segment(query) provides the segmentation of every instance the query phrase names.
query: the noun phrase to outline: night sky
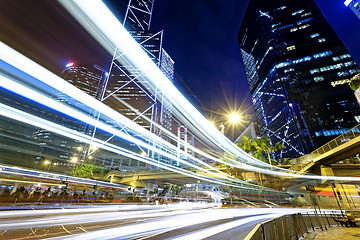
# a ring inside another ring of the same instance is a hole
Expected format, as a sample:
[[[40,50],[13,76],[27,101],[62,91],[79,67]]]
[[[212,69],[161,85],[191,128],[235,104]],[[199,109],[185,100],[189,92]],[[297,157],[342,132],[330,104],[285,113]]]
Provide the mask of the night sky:
[[[185,0],[155,0],[151,29],[156,30],[164,30],[163,47],[168,52],[175,62],[175,69],[178,75],[198,97],[208,118],[212,111],[223,113],[230,110],[238,110],[249,119],[254,119],[251,100],[240,52],[237,35],[249,0],[205,0],[201,1]],[[0,40],[13,47],[46,67],[58,75],[68,61],[97,64],[106,69],[110,63],[111,57],[92,39],[87,34],[55,1],[42,0],[33,5],[32,1],[24,0],[0,0]],[[360,63],[360,20],[343,4],[343,0],[315,0],[358,64]],[[118,0],[105,0],[115,6]],[[181,86],[179,79],[173,84]],[[118,9],[112,9],[115,13]]]
[[[248,0],[229,0],[225,1],[211,0],[201,1],[155,0],[153,14],[152,29],[164,29],[164,48],[175,61],[175,68],[178,75],[180,75],[189,87],[199,98],[204,105],[205,110],[221,112],[231,110],[237,110],[245,100],[246,104],[240,109],[243,111],[250,106],[250,96],[246,79],[243,68],[237,36],[240,25],[247,6]]]

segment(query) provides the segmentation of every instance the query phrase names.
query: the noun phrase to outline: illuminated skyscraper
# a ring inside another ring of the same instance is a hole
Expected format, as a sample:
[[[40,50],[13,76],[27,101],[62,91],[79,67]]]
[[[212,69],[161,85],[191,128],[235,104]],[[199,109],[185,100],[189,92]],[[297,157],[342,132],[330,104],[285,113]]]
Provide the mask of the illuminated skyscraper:
[[[150,26],[153,7],[154,1],[152,0],[129,0],[128,5],[126,11],[124,22],[124,25],[127,30],[150,30]]]
[[[261,136],[270,138],[271,144],[279,142],[286,146],[277,157],[296,157],[308,153],[356,125],[360,111],[353,92],[347,85],[347,80],[360,71],[356,63],[337,36],[313,0],[295,0],[291,1],[279,0],[250,0],[238,37],[253,103],[260,129]]]
[[[343,3],[352,10],[356,16],[360,19],[360,9],[359,0],[347,0]]]
[[[104,93],[103,102],[138,124],[168,141],[170,140],[167,134],[163,134],[162,128],[172,131],[172,106],[163,94],[150,82],[140,69],[124,64],[117,63],[117,56],[121,56],[121,52],[115,50],[112,63],[109,72],[109,76]],[[151,17],[153,6],[153,0],[129,0],[124,18],[123,24],[133,38],[137,41],[139,45],[166,76],[172,82],[174,78],[174,62],[162,47],[163,31],[158,31],[150,30]],[[161,161],[170,163],[170,160],[160,159]],[[148,152],[149,156],[154,157],[154,153]],[[144,152],[143,148],[138,150]],[[154,147],[157,144],[153,143]]]
[[[159,130],[152,126],[154,121],[169,130],[171,130],[171,116],[170,112],[171,106],[167,106],[166,101],[162,95],[156,91],[150,91],[148,81],[139,69],[116,63],[116,57],[114,57],[109,73],[110,73],[108,82],[106,86],[105,101],[107,104],[149,130],[160,135]],[[153,6],[153,0],[124,0],[120,2],[123,3],[127,2],[127,7],[124,16],[123,24],[128,31],[153,61],[164,73],[172,81],[174,77],[174,62],[162,47],[162,41],[163,31],[156,31],[150,30],[151,17]],[[119,52],[115,52],[114,56],[121,55]]]
[[[88,95],[92,96],[97,99],[100,99],[105,77],[106,77],[107,72],[97,65],[77,65],[73,63],[69,63],[66,68],[62,71],[61,76],[63,78],[73,85],[87,93]]]

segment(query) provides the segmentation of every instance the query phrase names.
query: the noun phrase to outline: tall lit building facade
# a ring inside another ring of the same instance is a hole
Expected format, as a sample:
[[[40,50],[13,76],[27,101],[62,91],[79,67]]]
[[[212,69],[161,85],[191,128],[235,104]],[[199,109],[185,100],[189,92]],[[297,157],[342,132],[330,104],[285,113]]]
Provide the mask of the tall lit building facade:
[[[60,74],[61,77],[68,82],[89,95],[99,100],[101,98],[104,81],[106,77],[106,71],[97,65],[83,64],[76,64],[72,62],[67,64],[65,69]],[[33,135],[33,140],[40,141],[43,146],[52,144],[57,145],[66,150],[60,151],[54,151],[50,148],[42,148],[40,154],[40,155],[51,156],[52,159],[60,159],[64,162],[69,162],[71,158],[75,156],[80,161],[85,160],[86,151],[89,146],[80,142],[81,141],[73,140],[69,141],[58,137],[53,133],[45,129],[37,128]],[[92,136],[95,128],[87,124],[83,124],[73,120],[68,120],[60,115],[52,122],[59,123],[60,124],[66,122],[66,126],[81,133]],[[61,102],[67,105],[71,105],[75,108],[84,108],[83,104],[74,100],[65,94],[59,92],[57,95],[57,101]],[[91,111],[87,113],[93,117],[98,113]]]
[[[104,96],[106,96],[105,89],[106,79],[108,76],[108,72],[97,65],[88,65],[69,63],[60,75],[64,79],[89,95],[101,101],[125,115],[129,111],[124,111],[125,107],[120,108],[118,99],[115,101],[103,101]],[[130,159],[117,154],[108,153],[88,144],[82,144],[76,140],[73,142],[67,142],[62,144],[66,146],[77,149],[77,148],[82,149],[75,151],[77,157],[81,160],[91,159],[96,165],[102,165],[106,168],[111,169],[123,169],[144,168],[146,164],[141,162]],[[71,127],[76,129],[77,131],[82,132],[89,136],[95,136],[99,138],[106,139],[108,136],[94,127],[86,124],[75,124]],[[138,147],[133,144],[123,141],[116,141],[108,139],[112,143],[122,147],[126,149],[136,151]],[[65,101],[69,104],[72,104],[72,99],[70,99],[66,96],[59,96],[57,101]],[[94,111],[88,114],[95,118],[99,117],[98,112]],[[81,106],[77,106],[75,107],[82,108]],[[125,98],[128,96],[123,96],[121,97]],[[66,157],[68,155],[62,154]]]
[[[168,106],[167,102],[161,94],[150,90],[146,76],[142,76],[142,72],[138,69],[124,65],[117,65],[116,58],[114,63],[109,71],[110,74],[106,89],[105,97],[107,102],[113,102],[108,104],[115,107],[115,109],[149,130],[159,134],[159,130],[152,126],[152,122],[156,122],[167,129],[171,131],[171,106]],[[124,16],[123,26],[128,30],[130,35],[134,38],[153,61],[164,73],[171,81],[174,79],[174,62],[162,47],[163,31],[158,31],[150,30],[151,19],[154,1],[152,0],[123,0],[122,2],[127,1],[127,7]],[[122,54],[115,52],[114,56]]]
[[[109,71],[109,77],[107,82],[103,102],[113,108],[138,124],[161,137],[167,141],[171,141],[167,134],[164,133],[163,128],[172,132],[172,107],[167,98],[159,91],[157,87],[154,88],[140,69],[130,66],[118,64],[115,56],[120,56],[122,53],[116,50],[114,54],[113,63]],[[124,17],[123,25],[132,37],[166,76],[172,82],[174,78],[174,62],[169,55],[162,47],[163,31],[150,30],[150,25],[154,0],[129,0]],[[172,161],[161,156],[159,160],[168,163]],[[158,158],[155,153],[147,151],[148,156]],[[144,152],[144,150],[139,148],[139,152]],[[156,147],[156,142],[152,144]],[[134,163],[138,161],[130,160]]]
[[[99,100],[101,97],[103,87],[107,72],[98,65],[77,65],[73,63],[69,63],[65,69],[61,72],[60,76],[67,81],[73,85],[87,93],[89,95]]]
[[[104,102],[116,110],[150,131],[152,126],[151,121],[156,116],[156,96],[150,91],[146,77],[143,77],[141,69],[136,68],[124,65],[113,64],[114,67],[109,71],[110,73],[106,90]],[[139,30],[137,31],[133,30],[129,32],[132,36],[140,45],[152,60],[159,66],[161,53],[161,40],[162,32],[159,32],[147,30]]]
[[[79,89],[83,91],[89,95],[99,100],[102,98],[104,88],[105,80],[107,76],[107,72],[99,66],[95,64],[91,65],[92,64],[76,64],[72,62],[67,64],[66,68],[61,72],[60,76],[65,80]],[[58,101],[62,101],[68,104],[72,105],[72,99],[65,95],[58,95]],[[90,127],[84,124],[84,132],[88,135],[92,135],[93,131],[93,127]],[[91,115],[95,115],[97,113],[94,111]],[[78,105],[80,103],[74,103]]]
[[[356,16],[360,19],[360,1],[358,0],[347,0],[343,3],[352,10]]]
[[[89,95],[99,100],[101,99],[103,92],[105,80],[107,72],[99,66],[95,64],[94,65],[88,64],[76,64],[72,62],[67,64],[66,68],[61,72],[60,76],[65,80],[79,89],[83,91]],[[71,105],[75,104],[77,108],[80,103],[73,103],[72,99],[65,95],[62,94],[58,96],[58,101],[65,102]],[[78,129],[78,131],[86,133],[88,135],[92,135],[94,128],[87,125],[81,125],[82,129]],[[94,116],[96,113],[95,111],[89,114]]]
[[[292,1],[278,0],[250,0],[238,37],[251,95],[262,137],[268,137],[273,145],[280,141],[285,147],[276,158],[296,157],[308,153],[356,125],[360,111],[353,92],[347,85],[347,80],[360,71],[356,63],[337,36],[313,0],[296,0]]]
[[[150,30],[150,26],[152,13],[153,10],[154,0],[128,0],[128,4],[126,10],[124,21],[124,24],[123,24],[128,31],[133,30]]]

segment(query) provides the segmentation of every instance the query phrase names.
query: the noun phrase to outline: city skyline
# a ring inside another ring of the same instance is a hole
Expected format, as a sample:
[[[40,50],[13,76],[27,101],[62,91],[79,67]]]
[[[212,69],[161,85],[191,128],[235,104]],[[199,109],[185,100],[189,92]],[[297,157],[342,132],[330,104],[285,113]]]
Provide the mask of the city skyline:
[[[225,4],[207,2],[204,7],[200,4],[193,5],[190,1],[172,2],[172,4],[160,0],[155,2],[152,23],[152,27],[165,30],[163,42],[166,50],[175,62],[175,71],[205,105],[206,110],[218,112],[223,112],[232,106],[236,111],[240,105],[245,102],[243,109],[252,108],[247,82],[241,58],[240,48],[237,42],[236,35],[240,27],[243,14],[247,5],[247,1],[229,1]],[[44,61],[45,66],[58,75],[64,67],[70,60],[78,64],[83,63],[97,64],[106,69],[111,61],[111,57],[80,29],[74,35],[74,30],[79,28],[70,16],[62,19],[62,25],[55,25],[60,31],[44,35],[47,28],[43,23],[47,21],[52,29],[56,21],[42,13],[52,11],[59,12],[55,3],[48,6],[39,5],[36,9],[25,1],[20,4],[4,1],[2,5],[2,9],[12,8],[22,14],[18,16],[9,11],[4,12],[2,26],[4,30],[0,37],[4,41],[19,50],[25,49],[26,45],[35,48],[43,48],[39,53],[33,54],[30,50],[25,50],[32,58],[39,62]],[[350,9],[346,7],[342,1],[333,0],[329,1],[317,0],[317,3],[356,61],[359,63],[360,47],[351,39],[356,39],[360,31],[356,30],[360,28],[359,21]],[[27,41],[25,46],[18,38],[21,33]],[[61,38],[68,45],[58,45]],[[30,11],[25,11],[18,6],[22,5]],[[253,118],[251,110],[245,113]],[[28,26],[28,19],[33,21],[32,25]],[[193,23],[192,18],[196,20],[196,24],[189,25]],[[218,63],[230,63],[222,66]],[[233,106],[236,98],[237,106]],[[225,94],[224,89],[230,92]],[[232,70],[228,71],[227,65]],[[222,36],[219,41],[218,35]],[[213,22],[208,20],[214,18]],[[62,15],[67,13],[57,13]],[[225,15],[230,15],[223,19]]]
[[[201,100],[207,104],[207,108],[220,109],[228,107],[226,99],[233,102],[236,97],[238,105],[245,102],[244,109],[252,108],[251,99],[241,57],[240,48],[234,34],[240,29],[241,22],[249,0],[241,1],[228,1],[220,3],[216,1],[209,1],[195,4],[191,1],[155,1],[152,24],[165,30],[164,39],[164,45],[176,63],[175,67],[177,72],[181,74],[186,83],[196,92]],[[357,63],[360,64],[360,48],[354,39],[360,39],[360,22],[348,7],[347,9],[342,0],[315,0],[317,4]],[[235,68],[232,73],[226,73],[220,66],[219,62],[231,62]],[[180,50],[188,46],[193,50],[189,52]],[[197,25],[193,26],[192,18],[196,20]],[[214,53],[211,58],[205,58],[210,53]],[[202,86],[202,78],[206,82],[206,86]],[[207,93],[211,96],[210,105]],[[219,89],[230,91],[229,93],[221,91]],[[254,114],[251,109],[247,114]],[[210,49],[207,53],[204,49]],[[214,72],[213,69],[219,70]]]
[[[360,203],[359,153],[360,149],[360,109],[351,90],[346,84],[353,75],[360,74],[360,69],[332,28],[313,0],[251,0],[248,8],[247,1],[224,1],[212,0],[197,2],[186,0],[130,0],[134,5],[130,7],[129,0],[111,0],[123,6],[121,14],[115,15],[103,0],[67,0],[34,2],[26,0],[2,0],[0,4],[0,157],[0,200],[3,212],[3,237],[8,239],[28,237],[49,238],[130,238],[185,239],[214,238],[239,239],[274,236],[302,237],[310,231],[323,230],[341,220],[354,226],[353,218]],[[245,119],[251,119],[252,103],[259,123],[252,122],[241,135],[230,134],[231,127]],[[158,3],[161,22],[151,21],[153,1]],[[331,210],[332,217],[325,219],[329,212],[313,210],[311,206]],[[358,21],[355,15],[341,2],[346,14]],[[197,95],[204,105],[199,109],[192,95]],[[356,25],[342,26],[357,35]],[[359,81],[351,81],[352,90],[358,89]],[[187,93],[181,91],[181,85],[189,85]],[[168,29],[172,20],[180,21]]]

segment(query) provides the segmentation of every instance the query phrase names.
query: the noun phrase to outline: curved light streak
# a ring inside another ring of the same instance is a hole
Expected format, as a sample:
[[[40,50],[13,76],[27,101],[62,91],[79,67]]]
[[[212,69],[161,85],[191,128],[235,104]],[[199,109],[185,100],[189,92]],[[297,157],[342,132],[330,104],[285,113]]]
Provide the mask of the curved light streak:
[[[108,132],[117,136],[146,148],[187,165],[194,168],[205,172],[209,174],[214,175],[220,178],[226,177],[231,179],[236,182],[243,183],[241,180],[232,177],[209,165],[210,168],[217,172],[212,172],[207,169],[205,169],[176,157],[160,149],[154,147],[146,142],[141,141],[107,125],[92,118],[62,103],[47,97],[33,90],[0,75],[0,86],[12,92],[16,93],[50,108],[54,109],[69,116],[73,117],[86,123]],[[102,147],[102,145],[109,145],[103,141],[99,142],[97,139],[97,143]],[[193,158],[202,164],[201,160]],[[46,129],[48,127],[44,126],[42,127]],[[2,106],[3,110],[6,106]],[[60,135],[64,135],[63,133]]]
[[[202,168],[169,154],[165,151],[163,151],[148,144],[147,141],[143,142],[136,138],[132,137],[90,117],[80,112],[75,109],[53,99],[12,80],[4,76],[0,76],[0,86],[19,95],[27,98],[72,117],[122,138],[130,142],[133,142],[146,148],[187,165],[212,175],[216,175],[221,178],[227,177],[229,180],[237,182],[244,185],[250,185],[256,188],[259,188],[259,186],[247,183],[244,182],[223,172],[184,152],[183,154],[217,173],[212,172],[207,169]],[[70,93],[70,97],[81,100],[88,103],[89,106],[99,102],[94,99],[65,81],[64,88],[57,87],[64,81],[40,66],[13,50],[1,43],[2,47],[0,53],[2,53],[2,59],[3,59],[21,68],[20,71],[24,70],[35,78],[36,76],[33,70],[37,73],[41,72],[40,76],[47,74],[47,79],[54,79],[58,80],[56,89]],[[134,131],[144,132],[144,129],[131,121],[127,118],[116,112],[113,119],[121,119],[121,121],[127,122],[137,127]],[[179,150],[174,146],[153,134],[145,130],[146,135],[150,138],[153,137],[158,137],[157,141],[161,142],[175,151]],[[101,103],[102,106],[97,109],[107,115],[109,111],[115,111]],[[6,75],[13,75],[6,71],[3,69]],[[104,142],[96,142],[100,146],[104,144]],[[52,82],[45,82],[50,85]],[[14,57],[8,57],[9,54]],[[154,161],[150,164],[154,165]],[[155,165],[160,163],[156,162]],[[93,142],[88,144],[93,144]]]
[[[0,75],[0,86],[35,101],[68,115],[76,118],[87,123],[109,132],[126,140],[134,142],[146,148],[173,159],[187,165],[212,175],[216,175],[221,178],[227,177],[229,181],[233,181],[256,188],[263,188],[252,184],[246,183],[233,177],[223,173],[217,174],[206,169],[202,168],[176,157],[171,155],[164,151],[130,136],[96,120],[63,104],[45,96]],[[49,125],[35,125],[42,120],[38,119],[34,122],[26,122],[28,123],[58,133],[58,134],[91,144],[95,143],[107,150],[112,151],[112,148],[108,148],[105,146],[111,146],[116,149],[117,147],[94,138],[90,139],[88,135],[83,135],[82,138],[75,138],[74,135],[69,135],[70,130],[80,136],[81,134],[73,130],[66,128],[66,130],[58,132],[53,128],[49,128]],[[178,172],[173,166],[160,163],[150,158],[146,158],[137,153],[125,154],[126,149],[121,149],[121,152],[116,152],[121,154],[146,163],[160,166],[165,169],[196,178],[212,182],[212,181],[198,174],[194,174],[190,171],[185,170]],[[291,177],[311,179],[336,180],[351,181],[358,181],[360,178],[350,177],[339,177],[323,176],[303,175],[291,174],[283,172],[276,172],[269,170],[261,169],[262,172],[267,174],[287,177]],[[252,171],[259,172],[259,168],[255,167],[229,159],[228,160],[234,163],[227,162],[219,159],[215,159],[219,162],[234,167],[238,167]],[[212,183],[229,185],[235,187],[239,187],[239,186],[223,182],[221,183],[218,180]],[[23,112],[16,117],[11,117],[14,119],[21,119],[21,114],[24,115],[27,113]],[[219,170],[209,165],[208,166],[213,170],[219,171]],[[9,106],[1,104],[3,110]],[[57,125],[59,130],[63,126]],[[43,121],[50,123],[44,119]]]
[[[192,157],[188,153],[182,152],[186,155],[209,168],[218,172],[219,174],[212,172],[175,157],[136,138],[130,136],[112,127],[94,119],[78,111],[44,95],[10,79],[1,75],[0,86],[43,105],[61,112],[65,114],[97,127],[122,138],[128,141],[136,143],[146,148],[154,151],[193,167],[213,175],[217,175],[222,177],[227,176],[232,181],[241,182],[241,184],[250,185],[221,172],[217,169],[204,163],[200,160]],[[46,80],[50,79],[54,81],[57,80],[56,89],[67,93],[67,95],[82,102],[96,107],[92,108],[115,119],[121,119],[127,124],[131,125],[130,129],[145,135],[149,138],[157,138],[157,141],[174,150],[178,150],[174,146],[144,129],[135,123],[84,93],[48,71],[30,60],[1,43],[0,51],[2,59],[9,62],[17,67],[20,65],[21,71],[25,70],[27,74],[36,77],[36,72]],[[233,167],[237,167],[251,171],[267,173],[267,174],[298,178],[317,179],[345,180],[350,181],[358,181],[360,178],[338,177],[327,177],[304,175],[300,175],[283,172],[277,172],[252,166],[230,159],[226,162],[207,155],[211,159]],[[95,142],[99,145],[105,144],[94,139],[87,141],[80,140],[92,144]],[[150,161],[149,164],[157,165],[159,162],[155,162]],[[42,81],[51,86],[52,82]],[[10,73],[3,69],[6,75],[11,75]],[[137,160],[144,161],[143,156]],[[15,55],[12,58],[5,54]],[[166,167],[166,169],[171,170],[171,167]],[[259,187],[253,184],[253,187],[257,188]],[[66,136],[65,132],[60,134]],[[134,156],[128,156],[134,158]],[[58,86],[63,86],[62,88]]]
[[[282,168],[271,166],[247,154],[240,149],[228,139],[223,137],[221,133],[199,112],[187,100],[174,86],[141,48],[106,6],[99,0],[88,1],[84,0],[77,0],[69,1],[63,0],[59,2],[89,31],[89,33],[111,54],[115,51],[115,47],[126,55],[127,61],[140,68],[151,82],[159,88],[170,101],[174,107],[184,114],[185,118],[190,120],[191,124],[203,135],[213,143],[219,143],[219,139],[225,142],[223,148],[227,152],[239,158],[249,164],[238,163],[234,165],[241,168],[273,175],[302,178],[315,179],[325,179],[320,176],[303,175],[299,176],[296,171],[282,169]],[[247,165],[253,164],[271,169],[269,170]],[[356,181],[360,181],[360,178],[348,178]],[[274,169],[280,170],[283,172],[275,172]],[[106,44],[104,41],[106,38]]]
[[[256,188],[259,189],[266,190],[266,188],[259,186],[246,183],[236,179],[238,183],[249,186],[251,187],[246,187],[233,184],[220,179],[203,176],[203,175],[162,163],[157,162],[153,159],[145,157],[140,154],[131,152],[121,147],[110,144],[89,136],[40,118],[14,108],[5,105],[0,103],[0,114],[9,118],[16,120],[38,127],[43,128],[63,136],[80,141],[90,144],[95,142],[100,145],[103,149],[137,160],[153,165],[157,165],[164,169],[212,183],[231,186],[237,188],[248,189],[252,189]],[[77,178],[76,182],[86,184],[90,183],[88,181],[80,178]],[[24,175],[34,177],[38,177],[38,175],[31,173],[21,173]],[[54,177],[49,176],[46,178],[54,180],[60,180]],[[119,185],[113,184],[109,184],[113,186],[117,186]],[[32,171],[33,172],[43,173],[44,172]],[[215,175],[214,173],[210,172],[211,175]],[[94,184],[98,182],[99,181],[94,181]],[[225,180],[229,181],[232,179],[227,179]],[[68,176],[63,175],[64,178]],[[200,169],[204,171],[206,169]],[[54,174],[58,176],[60,175]],[[271,191],[270,189],[267,190]]]
[[[166,96],[177,111],[183,116],[177,116],[191,125],[194,131],[198,133],[207,142],[216,148],[221,148],[232,155],[239,157],[241,160],[251,164],[259,165],[270,169],[269,165],[247,154],[240,149],[221,133],[184,97],[166,77],[162,72],[143,50],[101,0],[96,0],[61,0],[60,2],[79,22],[111,55],[116,50],[122,52],[126,59],[122,58],[118,59],[120,63],[126,62],[127,66],[131,65],[141,69],[146,77],[147,82],[151,83],[158,88]],[[219,143],[220,138],[224,144]],[[278,167],[272,167],[273,170]]]
[[[297,175],[295,171],[291,171],[269,165],[256,159],[245,153],[234,144],[230,140],[226,138],[199,113],[181,94],[147,56],[102,2],[97,0],[78,0],[74,1],[60,1],[84,26],[87,29],[96,33],[97,37],[102,39],[100,42],[108,51],[112,53],[117,45],[125,53],[126,59],[121,60],[138,67],[140,67],[149,78],[153,84],[161,88],[160,90],[168,97],[177,110],[183,114],[181,118],[186,120],[192,127],[195,133],[199,134],[211,144],[220,146],[223,150],[240,159],[242,162],[228,159],[231,163],[224,161],[222,163],[232,166],[252,171],[275,175],[299,178],[342,180],[359,181],[359,178],[339,177],[327,177],[304,175]],[[155,139],[156,142],[173,150],[177,150],[174,146],[143,128],[117,112],[76,88],[50,72],[1,43],[0,48],[0,53],[1,59],[42,82],[57,89],[67,95],[97,111],[111,119],[121,119],[121,121],[126,127],[148,139]],[[138,139],[120,132],[114,128],[87,116],[78,111],[52,100],[57,109],[70,116],[80,119],[85,122],[132,142],[136,143],[161,154],[169,156],[165,151],[152,147]],[[2,86],[16,92],[14,82],[5,82],[1,81]],[[183,152],[183,154],[209,168],[213,167],[209,165],[205,165],[201,160],[192,157],[188,154]],[[38,99],[34,100],[46,105],[49,98],[42,96]],[[183,163],[199,169],[199,167],[181,159]],[[33,95],[35,91],[28,93],[26,97],[34,99]],[[220,160],[204,153],[204,156],[208,156],[216,161],[221,162]],[[90,140],[104,145],[104,142],[94,139]],[[6,76],[14,74],[3,69]],[[284,172],[277,172],[273,169],[280,170]],[[106,143],[105,149],[110,145]],[[89,139],[83,140],[88,143]],[[205,169],[201,168],[202,171],[208,171]],[[21,96],[25,93],[19,93]],[[132,156],[135,159],[140,158]]]

